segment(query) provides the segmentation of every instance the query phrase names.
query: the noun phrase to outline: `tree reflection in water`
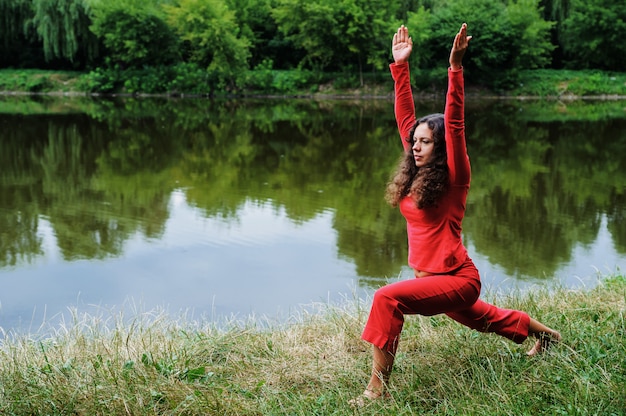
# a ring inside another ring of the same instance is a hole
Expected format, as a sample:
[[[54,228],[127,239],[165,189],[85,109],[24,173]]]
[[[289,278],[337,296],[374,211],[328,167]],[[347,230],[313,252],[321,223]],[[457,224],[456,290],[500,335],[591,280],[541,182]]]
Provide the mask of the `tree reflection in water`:
[[[353,291],[364,296],[391,279],[408,278],[405,224],[399,212],[383,202],[384,187],[401,151],[390,100],[334,101],[295,100],[229,101],[154,99],[97,100],[82,98],[30,98],[5,97],[1,103],[0,129],[0,278],[5,289],[1,296],[0,327],[31,318],[35,307],[62,311],[68,303],[122,304],[129,298],[141,297],[148,307],[165,304],[175,309],[191,307],[199,313],[236,314],[288,312],[299,304],[336,299]],[[473,173],[463,237],[487,284],[502,288],[531,284],[594,282],[595,271],[612,272],[626,264],[626,170],[626,116],[621,102],[527,102],[469,101],[466,107],[469,151]],[[418,113],[440,112],[443,102],[419,103]]]

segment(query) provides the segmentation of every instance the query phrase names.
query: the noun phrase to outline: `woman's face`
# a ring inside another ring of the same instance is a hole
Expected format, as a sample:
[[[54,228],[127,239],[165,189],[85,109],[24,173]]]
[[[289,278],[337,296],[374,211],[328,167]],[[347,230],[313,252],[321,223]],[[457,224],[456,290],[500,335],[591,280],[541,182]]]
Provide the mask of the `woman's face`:
[[[413,143],[412,147],[415,163],[417,167],[421,167],[430,163],[433,154],[434,146],[434,140],[432,136],[432,130],[428,127],[427,123],[421,123],[416,127],[413,138]]]

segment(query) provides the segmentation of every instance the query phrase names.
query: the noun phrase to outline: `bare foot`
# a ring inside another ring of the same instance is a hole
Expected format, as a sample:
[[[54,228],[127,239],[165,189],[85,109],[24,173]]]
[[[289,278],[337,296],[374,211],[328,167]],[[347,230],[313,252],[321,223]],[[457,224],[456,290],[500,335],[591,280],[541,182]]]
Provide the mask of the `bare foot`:
[[[381,392],[368,389],[365,389],[363,393],[359,396],[349,401],[350,406],[354,408],[360,408],[378,400],[390,398],[390,394],[387,392]]]
[[[561,337],[560,333],[556,331],[550,332],[543,332],[539,333],[537,337],[538,339],[535,344],[527,353],[528,356],[535,356],[544,352],[554,343],[557,343],[561,341]]]

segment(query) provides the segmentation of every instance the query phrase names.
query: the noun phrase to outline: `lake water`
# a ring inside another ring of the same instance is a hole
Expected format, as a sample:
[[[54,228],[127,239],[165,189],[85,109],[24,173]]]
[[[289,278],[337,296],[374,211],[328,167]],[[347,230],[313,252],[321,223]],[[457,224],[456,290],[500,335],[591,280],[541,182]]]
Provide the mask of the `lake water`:
[[[283,321],[314,302],[342,302],[356,297],[368,298],[377,287],[394,280],[413,277],[407,263],[405,222],[400,213],[383,202],[384,187],[401,151],[390,100],[235,100],[127,98],[106,100],[71,97],[0,97],[0,327],[5,331],[37,331],[41,324],[52,325],[71,314],[69,309],[94,313],[138,312],[162,308],[171,314],[206,319],[261,317]],[[485,292],[506,292],[556,285],[578,288],[594,287],[599,275],[620,273],[626,261],[626,102],[584,102],[469,100],[466,107],[468,145],[473,171],[463,238],[481,273]],[[443,101],[418,102],[418,114],[442,111]]]

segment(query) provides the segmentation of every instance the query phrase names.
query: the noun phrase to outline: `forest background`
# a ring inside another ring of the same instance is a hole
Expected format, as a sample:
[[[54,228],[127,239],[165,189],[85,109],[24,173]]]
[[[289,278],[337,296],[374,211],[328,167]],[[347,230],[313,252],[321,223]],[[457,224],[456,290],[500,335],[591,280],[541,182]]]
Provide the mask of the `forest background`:
[[[388,91],[391,36],[401,23],[409,27],[415,46],[411,64],[414,87],[419,91],[436,92],[445,88],[445,73],[451,40],[462,22],[467,22],[474,40],[465,60],[466,83],[489,92],[518,95],[626,95],[626,43],[622,41],[626,28],[626,8],[618,0],[405,0],[394,2],[383,0],[170,0],[0,0],[0,91],[46,92],[58,88],[89,93],[246,95],[263,94],[307,94],[349,90],[374,91],[381,85]]]

